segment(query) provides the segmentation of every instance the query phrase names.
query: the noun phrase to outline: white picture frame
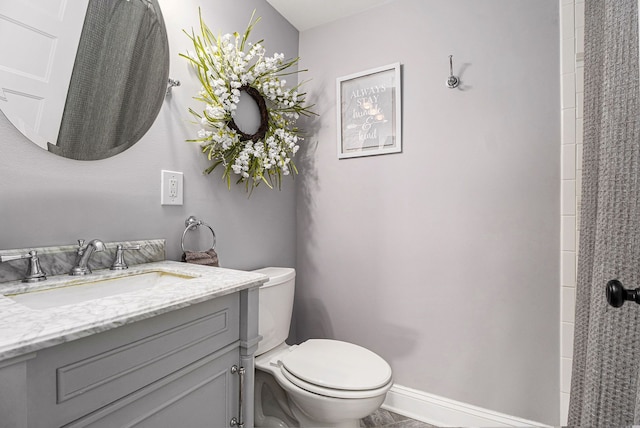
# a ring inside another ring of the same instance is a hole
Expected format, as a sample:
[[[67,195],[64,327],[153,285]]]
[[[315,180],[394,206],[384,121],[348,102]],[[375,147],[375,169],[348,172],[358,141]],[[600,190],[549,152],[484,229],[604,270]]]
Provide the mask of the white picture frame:
[[[337,152],[340,159],[402,152],[401,87],[401,63],[394,63],[345,76],[336,78],[337,96]]]

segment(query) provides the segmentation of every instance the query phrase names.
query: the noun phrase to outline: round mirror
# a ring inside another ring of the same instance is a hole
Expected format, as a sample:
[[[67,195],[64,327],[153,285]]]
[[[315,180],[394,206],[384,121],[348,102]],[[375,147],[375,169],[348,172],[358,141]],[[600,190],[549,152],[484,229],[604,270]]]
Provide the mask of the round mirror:
[[[157,0],[80,0],[72,7],[63,7],[50,0],[23,0],[0,4],[0,51],[4,52],[0,71],[0,109],[19,130],[32,141],[50,152],[69,158],[81,160],[103,159],[122,152],[137,142],[152,125],[162,105],[166,92],[169,68],[169,51],[165,25]]]

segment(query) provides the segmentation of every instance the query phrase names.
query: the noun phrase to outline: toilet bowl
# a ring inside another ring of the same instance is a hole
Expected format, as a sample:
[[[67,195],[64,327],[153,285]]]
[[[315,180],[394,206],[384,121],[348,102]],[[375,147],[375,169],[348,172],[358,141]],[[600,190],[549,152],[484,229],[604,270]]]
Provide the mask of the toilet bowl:
[[[288,345],[284,342],[288,334],[293,302],[295,271],[289,268],[266,268],[255,271],[267,275],[270,280],[260,288],[259,319],[259,331],[263,338],[256,354],[256,364],[254,422],[256,427],[359,427],[359,420],[375,411],[383,402],[387,392],[393,384],[391,368],[384,359],[367,349],[347,342],[325,339],[310,339],[298,345]]]

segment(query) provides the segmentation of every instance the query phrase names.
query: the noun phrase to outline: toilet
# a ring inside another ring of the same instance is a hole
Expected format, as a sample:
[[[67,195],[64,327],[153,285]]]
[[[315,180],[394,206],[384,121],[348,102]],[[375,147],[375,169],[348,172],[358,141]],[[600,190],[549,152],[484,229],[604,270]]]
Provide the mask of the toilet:
[[[290,268],[268,267],[254,271],[270,278],[259,290],[259,333],[262,337],[255,355],[255,387],[254,426],[259,427],[360,427],[359,421],[379,408],[393,383],[391,368],[385,360],[368,349],[347,342],[324,339],[310,339],[298,345],[289,345],[284,342],[288,336],[292,313],[295,284],[295,270]]]

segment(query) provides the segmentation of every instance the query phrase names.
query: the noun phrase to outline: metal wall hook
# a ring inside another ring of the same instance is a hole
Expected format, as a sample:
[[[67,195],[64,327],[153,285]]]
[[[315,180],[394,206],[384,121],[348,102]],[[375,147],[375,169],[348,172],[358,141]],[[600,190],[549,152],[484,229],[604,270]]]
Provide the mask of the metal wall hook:
[[[168,85],[166,91],[166,95],[168,95],[171,93],[171,89],[174,87],[182,85],[180,84],[182,83],[178,80],[175,80],[171,78],[168,78]]]
[[[450,76],[447,78],[446,83],[447,87],[451,89],[458,87],[460,82],[458,77],[454,76],[453,73],[452,56],[454,55],[449,55],[450,71]]]

